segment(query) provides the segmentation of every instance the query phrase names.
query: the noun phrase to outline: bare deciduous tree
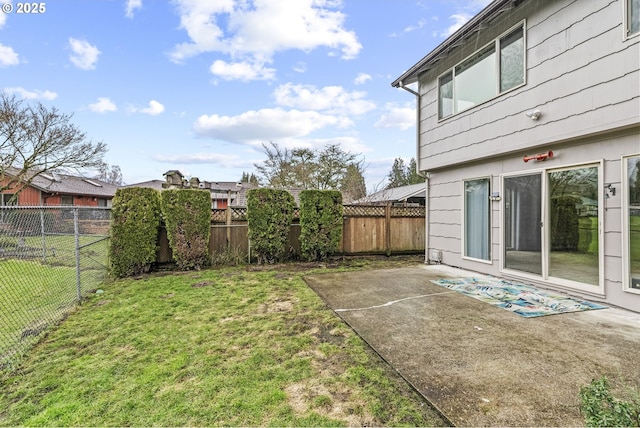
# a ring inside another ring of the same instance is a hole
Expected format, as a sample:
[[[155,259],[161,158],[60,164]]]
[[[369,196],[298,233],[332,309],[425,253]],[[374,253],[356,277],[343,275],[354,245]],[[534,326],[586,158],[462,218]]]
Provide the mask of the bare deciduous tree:
[[[40,174],[59,169],[73,169],[98,168],[102,163],[102,158],[107,149],[104,143],[90,141],[84,132],[71,123],[72,115],[62,113],[54,107],[49,109],[40,103],[30,105],[21,100],[2,92],[0,96],[0,191],[16,188],[17,193]]]
[[[117,185],[123,185],[123,178],[122,174],[121,169],[118,165],[110,165],[103,161],[98,168],[98,173],[95,178],[99,179],[106,182]]]
[[[292,149],[282,148],[270,141],[269,145],[263,144],[264,152],[268,158],[260,164],[254,164],[263,184],[278,188],[293,188],[347,191],[353,200],[366,195],[366,189],[363,176],[365,167],[363,161],[359,160],[359,154],[355,154],[345,151],[337,144],[330,144],[321,149],[297,148]]]

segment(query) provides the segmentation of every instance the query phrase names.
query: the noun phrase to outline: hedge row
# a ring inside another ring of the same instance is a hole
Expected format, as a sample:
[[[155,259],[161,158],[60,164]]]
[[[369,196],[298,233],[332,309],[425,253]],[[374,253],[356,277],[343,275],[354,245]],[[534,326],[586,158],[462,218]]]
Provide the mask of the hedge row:
[[[209,242],[211,219],[211,196],[210,191],[194,189],[173,189],[162,191],[161,196],[161,206],[169,243],[175,263],[181,270],[199,269],[209,263]]]
[[[259,263],[281,261],[288,256],[289,250],[287,246],[289,229],[293,219],[295,204],[293,196],[288,192],[284,190],[262,188],[249,190],[247,194],[247,208],[248,234],[251,250],[257,257]]]
[[[293,212],[295,205],[293,198],[288,191],[273,189],[253,189],[248,192],[247,214],[250,240],[252,252],[257,256],[258,263],[280,261],[286,259],[290,254],[290,250],[287,246],[289,230],[293,219]],[[343,217],[342,194],[336,191],[305,190],[300,193],[300,221],[301,233],[300,237],[302,257],[307,260],[321,260],[337,250],[342,235]]]
[[[111,273],[119,278],[148,272],[156,259],[158,232],[163,218],[167,229],[167,234],[174,260],[180,269],[199,269],[209,262],[208,246],[210,231],[210,220],[211,200],[209,191],[190,189],[167,190],[161,193],[153,189],[143,188],[122,188],[117,190],[113,200],[110,248]]]
[[[210,194],[207,190],[187,189],[166,190],[161,193],[153,189],[139,188],[123,188],[117,190],[113,201],[110,252],[112,272],[117,277],[131,276],[149,271],[156,258],[158,232],[163,219],[166,227],[169,244],[177,267],[184,270],[201,268],[209,263],[209,248],[211,203]],[[259,263],[282,261],[290,256],[291,250],[287,245],[295,208],[293,196],[285,190],[267,189],[253,189],[248,192],[247,206],[248,232],[252,252],[256,255]],[[337,250],[342,234],[343,210],[341,193],[337,191],[306,190],[300,193],[300,235],[302,258],[309,260],[321,260]]]
[[[342,193],[337,191],[304,190],[300,195],[300,221],[301,233],[300,237],[302,258],[312,261],[322,260],[338,249],[343,230],[343,214]]]
[[[118,277],[130,276],[148,272],[156,258],[158,230],[161,220],[161,213],[159,192],[153,189],[145,188],[119,188],[113,197],[111,234],[109,250],[112,274]]]

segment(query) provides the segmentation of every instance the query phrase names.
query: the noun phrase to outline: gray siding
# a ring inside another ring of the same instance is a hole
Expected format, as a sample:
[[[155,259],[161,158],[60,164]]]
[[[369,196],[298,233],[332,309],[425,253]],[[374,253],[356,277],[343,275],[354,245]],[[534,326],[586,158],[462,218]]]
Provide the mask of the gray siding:
[[[615,131],[555,145],[556,155],[548,161],[524,163],[520,156],[500,155],[482,162],[473,162],[448,168],[441,168],[431,173],[429,178],[428,225],[427,257],[433,249],[442,251],[444,264],[498,276],[502,275],[500,262],[502,249],[501,236],[503,201],[491,202],[491,245],[492,251],[490,264],[462,258],[462,221],[463,211],[462,191],[463,181],[480,177],[491,177],[491,191],[502,193],[501,184],[502,175],[525,172],[539,171],[546,168],[560,168],[596,162],[600,162],[604,184],[610,184],[617,189],[616,195],[604,200],[602,212],[604,287],[607,303],[640,311],[640,295],[627,293],[622,290],[622,276],[624,271],[622,263],[622,176],[622,156],[640,153],[640,128]],[[540,281],[541,285],[554,288],[554,284]]]
[[[587,135],[596,135],[615,129],[637,125],[640,121],[640,37],[623,39],[623,0],[609,1],[604,0],[578,1],[559,0],[555,1],[530,1],[504,14],[487,28],[479,31],[461,47],[455,49],[449,57],[420,78],[420,110],[419,169],[429,171],[505,154],[524,155],[532,150],[553,149],[560,143],[572,141]],[[526,18],[526,85],[440,122],[437,117],[437,76],[488,42]],[[543,116],[539,121],[532,121],[524,113],[535,108],[541,109]]]

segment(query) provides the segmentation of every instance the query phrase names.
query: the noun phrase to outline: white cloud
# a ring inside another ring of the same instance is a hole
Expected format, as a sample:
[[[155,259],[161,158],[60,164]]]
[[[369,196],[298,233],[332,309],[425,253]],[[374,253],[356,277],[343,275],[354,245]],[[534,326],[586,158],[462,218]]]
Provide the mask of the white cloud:
[[[194,124],[194,130],[197,135],[236,143],[257,145],[271,140],[278,141],[287,138],[293,138],[302,137],[322,128],[329,126],[346,127],[352,125],[351,121],[347,119],[311,111],[287,110],[277,109],[263,109],[256,111],[249,111],[236,116],[206,115],[200,116]]]
[[[244,62],[228,63],[222,60],[217,60],[211,65],[210,69],[211,73],[226,80],[240,80],[244,81],[257,80],[271,80],[275,78],[275,69],[265,67],[264,63],[250,62]]]
[[[422,29],[426,24],[426,20],[424,19],[420,19],[417,24],[408,26],[404,28],[400,34],[395,32],[389,35],[392,37],[398,37],[402,35],[402,33],[407,34],[405,33],[409,33]]]
[[[99,113],[113,112],[117,111],[117,106],[109,98],[105,97],[99,97],[97,102],[89,105],[89,109],[94,112]]]
[[[248,167],[252,167],[254,162],[240,157],[240,156],[233,154],[209,153],[194,153],[192,154],[160,155],[153,155],[152,158],[159,162],[174,164],[214,164],[225,168]]]
[[[416,112],[415,105],[411,104],[406,104],[401,106],[391,103],[385,106],[386,111],[374,125],[375,128],[385,128],[383,129],[396,128],[402,130],[410,129],[416,125]]]
[[[454,33],[464,25],[473,16],[465,13],[458,13],[460,14],[455,14],[449,17],[453,22],[446,30],[441,33],[441,36],[448,37]]]
[[[142,0],[128,0],[126,1],[125,10],[125,16],[130,19],[133,19],[135,10],[137,9],[141,9],[142,7]]]
[[[98,57],[101,53],[96,46],[92,45],[88,41],[73,38],[69,38],[69,45],[72,51],[70,57],[70,61],[77,67],[84,70],[90,70],[95,69],[96,62],[98,61]]]
[[[155,100],[151,100],[149,103],[148,107],[139,110],[141,113],[148,114],[153,116],[161,114],[165,109],[164,105],[163,105],[159,102]]]
[[[47,90],[43,91],[39,90],[34,90],[30,91],[22,87],[9,87],[4,89],[5,92],[15,94],[24,99],[32,100],[41,99],[50,101],[55,99],[57,97],[57,93]]]
[[[0,67],[6,68],[4,67],[19,65],[20,61],[18,54],[14,51],[12,47],[4,45],[0,43]]]
[[[350,92],[339,86],[327,86],[319,89],[312,85],[296,85],[291,83],[287,83],[276,88],[273,93],[276,103],[283,106],[308,110],[324,111],[328,113],[347,115],[361,115],[376,108],[375,102],[365,99],[367,92],[359,91],[354,91]]]
[[[449,27],[440,34],[443,37],[448,37],[454,33],[470,20],[475,15],[482,9],[486,7],[493,0],[469,0],[465,2],[461,2],[458,12],[449,17],[452,23]]]
[[[363,84],[372,79],[372,76],[368,74],[364,73],[359,73],[356,77],[354,81],[355,84],[358,85]]]
[[[226,65],[245,64],[253,64],[253,70],[261,70],[263,65],[272,62],[273,55],[278,52],[294,49],[309,52],[321,46],[340,51],[343,59],[351,59],[356,57],[362,48],[355,33],[344,28],[345,15],[339,10],[340,1],[317,0],[225,0],[214,2],[207,0],[177,0],[180,17],[181,27],[187,31],[190,41],[175,46],[170,55],[171,60],[179,63],[196,55],[207,52],[219,52],[230,56],[232,62],[217,60],[211,71]],[[245,73],[224,72],[228,79],[236,74],[245,80],[249,77],[264,79],[265,73]],[[268,69],[272,74],[276,70]]]
[[[294,71],[300,73],[305,73],[307,70],[307,64],[304,62],[300,61],[296,63],[296,64],[293,68]]]
[[[148,104],[148,106],[144,108],[140,108],[135,106],[129,106],[128,111],[132,113],[140,113],[147,114],[153,116],[159,115],[165,111],[164,105],[159,102],[155,100],[151,100]]]

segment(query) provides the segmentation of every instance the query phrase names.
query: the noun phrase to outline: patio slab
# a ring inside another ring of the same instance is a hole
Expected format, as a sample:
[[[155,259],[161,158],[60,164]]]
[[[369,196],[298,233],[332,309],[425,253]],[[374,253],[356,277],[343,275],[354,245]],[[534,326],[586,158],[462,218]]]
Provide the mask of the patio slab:
[[[640,387],[640,313],[612,308],[531,318],[526,318],[434,284],[429,280],[445,278],[478,277],[483,275],[445,266],[421,265],[411,268],[321,274],[305,277],[309,286],[347,323],[430,402],[456,426],[584,426],[584,421],[579,411],[579,389],[603,375]]]

